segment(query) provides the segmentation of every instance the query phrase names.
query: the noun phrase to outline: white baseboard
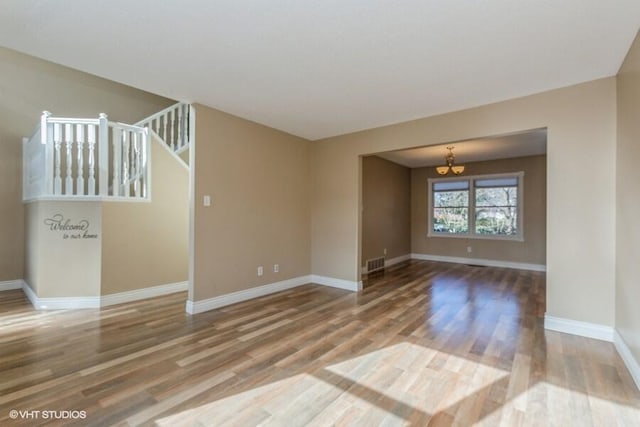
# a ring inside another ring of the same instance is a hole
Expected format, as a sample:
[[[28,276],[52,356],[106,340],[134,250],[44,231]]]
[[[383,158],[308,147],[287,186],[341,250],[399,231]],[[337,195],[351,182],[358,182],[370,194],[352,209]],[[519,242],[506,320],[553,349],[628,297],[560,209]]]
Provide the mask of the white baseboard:
[[[40,310],[58,310],[75,309],[100,308],[100,296],[90,297],[64,297],[42,298],[38,297],[29,285],[25,281],[24,283],[23,290],[35,309]]]
[[[192,301],[188,300],[186,304],[186,312],[189,314],[195,314],[211,310],[251,299],[274,293],[310,283],[312,277],[307,275],[265,285],[215,297],[200,301]]]
[[[464,264],[480,265],[485,266],[507,268],[535,271],[539,271],[543,272],[546,271],[546,265],[523,263],[506,261],[472,258],[443,256],[437,255],[413,253],[410,255],[411,259],[445,262]]]
[[[385,267],[391,266],[400,263],[411,259],[411,254],[406,254],[404,255],[389,259],[390,260],[385,260]]]
[[[362,290],[362,281],[351,281],[340,279],[322,276],[316,275],[311,275],[311,282],[317,284],[323,285],[351,291],[356,292]]]
[[[640,364],[634,357],[631,351],[622,337],[616,329],[614,332],[614,344],[618,352],[623,360],[633,379],[637,387],[640,391]]]
[[[96,308],[144,299],[186,290],[188,287],[188,282],[183,282],[168,284],[103,296],[79,297],[60,297],[42,298],[38,297],[29,285],[25,281],[20,281],[24,292],[34,307],[39,310],[59,310]]]
[[[23,279],[22,284],[23,284],[22,289],[26,296],[34,307],[36,307],[37,297],[36,295],[29,285]]]
[[[411,254],[408,254],[404,255],[389,259],[389,260],[385,259],[385,268],[411,259]],[[362,267],[361,268],[361,274],[366,274],[368,273],[366,265]]]
[[[614,329],[613,327],[568,319],[545,315],[544,322],[545,329],[596,339],[611,342],[614,340]]]
[[[140,289],[102,296],[100,298],[100,306],[107,306],[129,302],[155,297],[178,292],[186,291],[188,288],[188,281],[180,282],[161,285]]]
[[[22,289],[24,281],[20,279],[17,280],[5,281],[0,282],[0,291]]]

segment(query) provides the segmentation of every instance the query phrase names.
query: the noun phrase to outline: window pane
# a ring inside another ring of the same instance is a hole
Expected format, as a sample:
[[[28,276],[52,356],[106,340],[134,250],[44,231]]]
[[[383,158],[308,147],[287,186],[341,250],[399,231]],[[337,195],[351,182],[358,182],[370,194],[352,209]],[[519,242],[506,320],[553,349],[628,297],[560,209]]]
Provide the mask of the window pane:
[[[499,187],[495,188],[476,188],[475,193],[475,202],[477,207],[499,207],[503,206],[512,207],[517,206],[518,202],[517,197],[517,187]]]
[[[517,235],[517,207],[492,207],[490,208],[482,208],[476,210],[475,221],[475,232],[479,234],[492,235],[501,235],[508,236]]]
[[[433,191],[444,191],[461,190],[465,190],[469,189],[469,183],[468,179],[463,181],[447,181],[437,182],[433,184]]]
[[[510,186],[514,187],[518,185],[518,177],[505,177],[503,178],[477,179],[474,182],[475,187],[505,187]]]
[[[433,208],[433,231],[441,233],[468,233],[468,208],[464,207],[449,207],[447,208]]]
[[[434,192],[434,207],[468,207],[469,203],[469,191],[442,191]]]

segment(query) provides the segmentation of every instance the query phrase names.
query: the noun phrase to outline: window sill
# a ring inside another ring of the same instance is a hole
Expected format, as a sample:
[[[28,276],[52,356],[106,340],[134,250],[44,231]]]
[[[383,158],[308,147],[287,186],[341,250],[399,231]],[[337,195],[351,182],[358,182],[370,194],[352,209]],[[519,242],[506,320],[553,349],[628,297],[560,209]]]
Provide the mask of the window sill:
[[[466,239],[491,240],[501,241],[520,242],[524,242],[524,237],[520,235],[512,236],[493,236],[489,235],[469,234],[440,233],[427,233],[427,238],[443,238]]]

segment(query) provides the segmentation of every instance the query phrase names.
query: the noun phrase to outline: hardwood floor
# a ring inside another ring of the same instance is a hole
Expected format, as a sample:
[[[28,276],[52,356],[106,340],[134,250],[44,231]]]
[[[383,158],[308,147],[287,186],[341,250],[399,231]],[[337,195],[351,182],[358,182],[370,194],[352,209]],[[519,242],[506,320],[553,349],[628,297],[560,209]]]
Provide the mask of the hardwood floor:
[[[20,290],[0,292],[0,425],[200,425],[277,426],[378,425],[447,426],[451,425],[640,426],[640,394],[611,343],[543,330],[545,277],[542,273],[411,260],[368,278],[363,292],[357,294],[316,285],[309,285],[194,316],[184,314],[184,293],[95,310],[35,312]],[[85,418],[55,419],[51,418],[83,414],[59,411],[85,411]],[[12,421],[11,410],[23,411]]]

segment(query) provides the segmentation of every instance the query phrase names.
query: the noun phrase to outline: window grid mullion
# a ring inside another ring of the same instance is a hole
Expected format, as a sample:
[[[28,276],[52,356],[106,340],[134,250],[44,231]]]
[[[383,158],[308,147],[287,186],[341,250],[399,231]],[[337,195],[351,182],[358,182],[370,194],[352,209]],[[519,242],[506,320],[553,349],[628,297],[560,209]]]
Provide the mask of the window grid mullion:
[[[469,186],[470,190],[469,195],[469,204],[470,208],[469,217],[469,222],[468,235],[476,235],[475,227],[476,207],[475,198],[476,200],[475,188],[476,190],[475,183],[475,179],[469,179]]]

